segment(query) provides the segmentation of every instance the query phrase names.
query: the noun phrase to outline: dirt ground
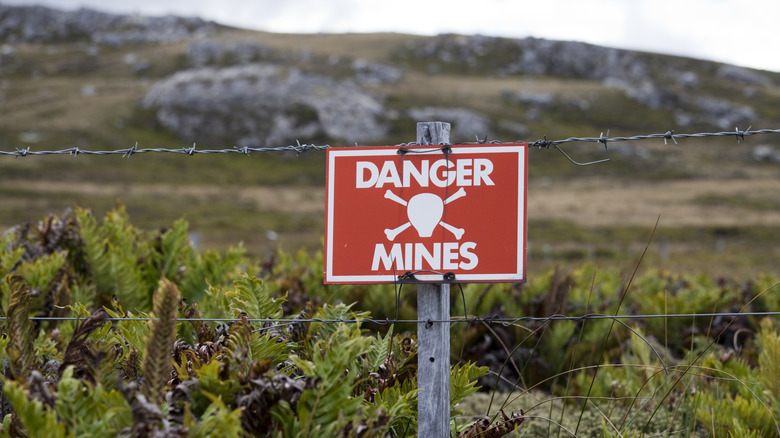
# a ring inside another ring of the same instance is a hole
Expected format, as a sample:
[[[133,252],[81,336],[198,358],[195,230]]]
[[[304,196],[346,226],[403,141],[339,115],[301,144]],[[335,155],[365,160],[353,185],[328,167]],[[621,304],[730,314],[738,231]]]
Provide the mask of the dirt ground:
[[[780,179],[683,180],[646,182],[642,183],[622,182],[618,185],[608,179],[593,178],[584,180],[551,184],[543,180],[529,181],[528,196],[528,219],[561,219],[584,226],[600,226],[625,225],[652,226],[660,214],[659,225],[667,227],[690,226],[725,226],[780,225]]]
[[[543,179],[529,180],[527,205],[529,220],[562,220],[585,227],[626,226],[652,226],[660,214],[660,226],[667,227],[689,226],[768,226],[780,225],[780,180],[768,178],[756,179],[659,181],[638,183],[624,182],[618,185],[612,180],[601,178],[591,178],[565,182],[558,181],[553,184]],[[218,187],[207,185],[172,186],[165,184],[135,183],[131,185],[119,184],[73,183],[62,185],[52,181],[6,181],[2,184],[7,187],[22,186],[27,190],[42,194],[51,192],[112,197],[142,195],[159,197],[180,196],[211,198],[229,193],[235,202],[252,204],[258,209],[295,214],[325,214],[325,190],[321,187],[260,187]],[[12,206],[23,209],[23,204]]]

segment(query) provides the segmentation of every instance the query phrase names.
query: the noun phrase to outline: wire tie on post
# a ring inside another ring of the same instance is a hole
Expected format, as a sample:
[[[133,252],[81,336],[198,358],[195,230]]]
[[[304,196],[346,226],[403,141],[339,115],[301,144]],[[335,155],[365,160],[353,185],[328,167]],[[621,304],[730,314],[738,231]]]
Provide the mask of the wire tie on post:
[[[135,154],[137,147],[138,142],[136,142],[134,146],[133,146],[129,149],[123,154],[123,158],[127,158]]]
[[[667,140],[670,139],[676,144],[678,144],[674,136],[674,131],[672,130],[668,131],[664,134],[664,141],[665,145],[667,144]]]
[[[433,325],[433,321],[430,319],[428,319],[425,324],[425,328],[428,329],[430,329]]]
[[[415,280],[415,278],[414,274],[410,271],[405,272],[405,273],[398,276],[398,280]]]

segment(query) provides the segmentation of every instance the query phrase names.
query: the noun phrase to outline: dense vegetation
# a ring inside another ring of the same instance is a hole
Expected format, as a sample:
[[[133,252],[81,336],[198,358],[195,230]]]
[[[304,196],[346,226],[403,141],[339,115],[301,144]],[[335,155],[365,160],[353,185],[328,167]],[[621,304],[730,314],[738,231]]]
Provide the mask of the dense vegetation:
[[[383,287],[325,287],[321,281],[321,255],[282,253],[260,262],[249,259],[240,246],[219,252],[198,250],[189,244],[187,224],[182,220],[163,230],[148,232],[133,227],[121,206],[99,220],[86,210],[9,230],[0,237],[0,274],[5,336],[1,339],[3,360],[2,436],[407,436],[416,433],[416,345],[412,327],[320,322],[312,320],[416,318],[410,291]],[[624,436],[661,433],[775,436],[780,412],[780,334],[775,317],[725,315],[684,318],[553,320],[550,315],[705,313],[778,310],[780,293],[773,278],[761,277],[742,282],[698,276],[676,276],[654,271],[632,276],[587,265],[572,271],[554,270],[523,285],[469,285],[454,290],[452,315],[541,317],[509,324],[464,322],[453,327],[452,432],[466,436],[501,436],[514,430],[531,435]],[[78,317],[79,319],[44,320],[31,317]],[[261,320],[290,319],[280,325]]]

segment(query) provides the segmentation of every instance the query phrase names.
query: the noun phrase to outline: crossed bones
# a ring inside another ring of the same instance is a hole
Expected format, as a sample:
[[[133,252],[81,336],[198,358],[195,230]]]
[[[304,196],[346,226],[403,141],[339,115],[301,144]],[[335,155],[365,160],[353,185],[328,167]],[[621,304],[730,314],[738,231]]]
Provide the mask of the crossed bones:
[[[394,229],[385,229],[384,232],[388,240],[393,241],[396,236],[411,226],[411,222],[407,222]],[[457,240],[460,240],[466,230],[454,227],[440,220],[437,225],[440,225],[449,231],[455,236]],[[396,195],[392,191],[388,190],[385,193],[384,197],[405,206],[409,203]],[[443,203],[445,205],[459,198],[466,196],[465,190],[461,187],[459,190],[444,200]]]

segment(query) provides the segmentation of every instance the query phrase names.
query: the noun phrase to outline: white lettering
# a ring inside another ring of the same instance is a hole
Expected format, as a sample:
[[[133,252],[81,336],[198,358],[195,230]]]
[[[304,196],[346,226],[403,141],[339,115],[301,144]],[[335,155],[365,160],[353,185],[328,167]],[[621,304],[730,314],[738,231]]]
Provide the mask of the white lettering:
[[[481,181],[485,181],[485,185],[495,185],[493,181],[488,177],[493,170],[493,165],[491,161],[487,159],[474,159],[474,185],[477,186],[481,185]]]
[[[441,269],[441,246],[439,243],[435,243],[433,247],[433,253],[429,252],[422,243],[415,243],[415,261],[414,268],[415,270],[430,269],[436,270]],[[428,264],[428,268],[423,268],[423,257]]]
[[[467,259],[468,263],[461,261],[459,264],[459,268],[462,270],[471,270],[475,268],[478,264],[478,258],[476,254],[472,252],[469,252],[469,250],[474,250],[476,246],[476,242],[466,242],[460,247],[459,252],[461,257]]]
[[[377,181],[376,187],[381,188],[385,184],[392,184],[396,187],[402,186],[400,177],[393,161],[386,161],[383,166]]]
[[[408,160],[403,161],[399,172],[398,161],[388,161],[382,162],[381,171],[376,163],[365,161],[357,161],[356,166],[356,188],[381,188],[386,185],[398,188],[405,188],[415,186],[428,187],[430,183],[438,187],[445,187],[453,185],[460,187],[477,186],[484,185],[491,186],[496,185],[490,176],[494,169],[493,163],[488,159],[483,158],[452,160],[439,159],[431,163],[427,160],[422,160],[418,163]]]
[[[359,161],[356,167],[356,188],[368,188],[373,186],[376,184],[378,177],[378,169],[376,165],[371,162]],[[365,177],[365,171],[368,170],[369,174],[369,178],[367,180]]]
[[[443,187],[451,185],[455,180],[457,175],[455,171],[451,172],[448,170],[456,166],[450,161],[441,159],[434,162],[431,166],[429,174],[430,179],[432,183],[438,187]],[[438,171],[439,169],[446,166],[446,170],[442,172],[446,180],[440,179]]]
[[[403,261],[403,257],[401,244],[396,243],[392,246],[389,254],[385,252],[385,248],[383,244],[376,244],[372,264],[371,270],[374,271],[378,270],[380,261],[383,263],[385,270],[392,270],[393,260],[396,264],[396,270],[399,271],[405,270],[402,265]]]
[[[410,186],[412,175],[421,187],[428,187],[429,160],[421,160],[421,165],[419,170],[415,167],[413,162],[406,160],[403,164],[403,187],[412,187]]]
[[[448,270],[457,269],[458,265],[456,261],[458,257],[458,243],[454,242],[445,242],[443,245],[444,249],[443,250],[443,269]]]
[[[396,243],[391,246],[388,251],[384,244],[376,244],[372,262],[371,270],[376,271],[380,270],[396,272],[415,270],[472,270],[477,267],[479,260],[477,255],[474,251],[477,245],[475,242],[464,242],[460,244],[456,242],[437,242],[427,247],[422,243]]]
[[[462,159],[456,160],[457,166],[457,175],[456,186],[471,186],[471,179],[468,178],[472,175],[472,169],[469,167],[473,164],[471,159]]]

